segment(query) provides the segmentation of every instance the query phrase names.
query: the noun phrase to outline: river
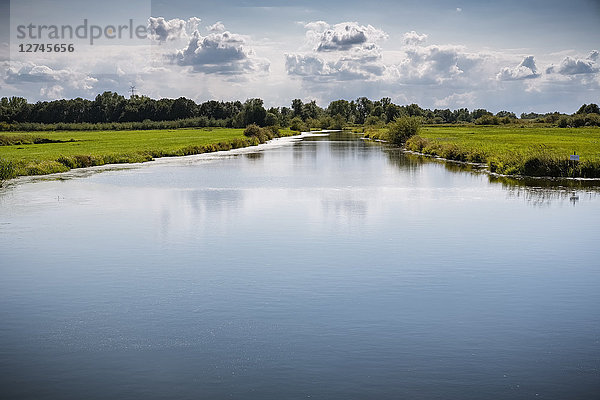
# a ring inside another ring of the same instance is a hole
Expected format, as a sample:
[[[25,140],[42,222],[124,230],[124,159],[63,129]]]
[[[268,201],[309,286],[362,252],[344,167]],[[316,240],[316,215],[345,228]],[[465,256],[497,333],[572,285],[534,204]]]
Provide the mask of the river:
[[[0,190],[0,398],[13,399],[481,399],[590,399],[600,394],[600,197],[592,184],[577,183],[570,189],[542,180],[524,182],[492,177],[477,170],[425,159],[344,132],[283,139],[255,149],[161,160],[152,163],[81,170],[40,179],[21,179]]]

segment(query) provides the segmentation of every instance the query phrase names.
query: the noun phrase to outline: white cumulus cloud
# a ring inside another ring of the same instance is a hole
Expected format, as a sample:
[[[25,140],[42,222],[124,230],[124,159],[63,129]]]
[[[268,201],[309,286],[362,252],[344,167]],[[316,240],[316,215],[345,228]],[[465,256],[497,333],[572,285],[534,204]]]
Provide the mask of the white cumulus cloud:
[[[401,81],[405,83],[416,84],[439,84],[462,77],[484,61],[485,56],[468,53],[462,46],[444,45],[433,45],[422,47],[411,47],[406,50],[406,58],[397,65],[398,73]]]
[[[518,66],[514,67],[504,67],[496,76],[498,80],[507,81],[530,79],[539,77],[540,75],[537,71],[537,69],[535,61],[534,56],[526,56]]]
[[[424,43],[427,39],[428,36],[425,34],[420,34],[415,31],[411,31],[411,32],[404,33],[402,37],[403,43],[406,45],[418,45]]]
[[[377,79],[385,74],[386,68],[382,61],[381,50],[376,42],[387,38],[387,33],[370,25],[360,25],[356,22],[347,22],[331,25],[323,21],[315,21],[304,25],[307,30],[306,37],[306,44],[312,49],[309,53],[286,54],[285,58],[287,75],[298,76],[306,80],[321,81],[331,80],[338,81]]]
[[[387,34],[381,30],[369,25],[360,25],[356,22],[343,22],[332,26],[323,21],[309,22],[304,26],[307,30],[307,37],[309,41],[314,42],[314,50],[319,52],[346,51],[357,47],[368,46],[376,42],[388,38]]]
[[[153,39],[159,42],[171,41],[188,37],[187,30],[188,26],[191,27],[197,26],[200,20],[198,18],[194,17],[188,21],[176,18],[170,20],[166,20],[162,17],[150,17],[148,20],[148,24],[149,36]]]
[[[198,31],[195,31],[185,48],[178,51],[169,57],[181,66],[191,66],[193,71],[197,72],[212,73],[224,75],[228,75],[239,74],[249,72],[266,72],[269,68],[269,62],[264,59],[257,58],[252,49],[246,46],[247,40],[244,36],[226,31],[220,32],[212,32],[205,36],[200,35]]]
[[[558,66],[551,65],[545,72],[549,74],[556,73],[564,75],[593,74],[600,71],[600,65],[598,64],[599,52],[595,49],[584,59],[580,59],[567,56],[562,60]]]
[[[7,70],[5,82],[10,84],[31,83],[44,83],[65,85],[77,89],[90,90],[97,81],[97,79],[93,77],[67,69],[54,69],[45,65],[37,65],[33,63],[26,63],[18,68],[12,67]]]
[[[221,21],[217,21],[215,24],[211,25],[206,28],[209,32],[223,32],[225,31],[225,27],[223,23]]]

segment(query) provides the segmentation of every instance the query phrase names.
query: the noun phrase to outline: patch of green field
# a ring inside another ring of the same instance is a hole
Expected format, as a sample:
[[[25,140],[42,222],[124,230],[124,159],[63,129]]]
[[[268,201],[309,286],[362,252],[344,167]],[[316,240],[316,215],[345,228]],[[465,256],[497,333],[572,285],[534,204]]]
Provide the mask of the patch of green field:
[[[216,128],[159,130],[105,131],[64,131],[36,133],[35,140],[28,140],[34,137],[26,132],[0,134],[0,143],[8,143],[0,146],[0,180],[22,175],[33,175],[67,171],[74,168],[115,163],[142,162],[151,160],[156,157],[189,155],[256,145],[266,138],[245,137],[242,129]],[[289,136],[297,133],[287,129],[279,131],[279,136]]]
[[[454,160],[487,163],[491,171],[503,174],[518,175],[568,177],[572,176],[594,178],[600,177],[600,127],[565,128],[538,127],[511,125],[509,126],[431,126],[422,127],[419,135],[408,140],[406,144],[407,149]],[[580,155],[580,163],[569,162],[569,156],[574,153]]]
[[[540,146],[544,147],[553,155],[567,157],[575,151],[583,159],[600,161],[600,129],[596,127],[568,128],[538,127],[530,127],[520,128],[516,126],[475,126],[445,126],[441,127],[431,126],[422,127],[419,135],[424,138],[430,139],[441,143],[446,142],[453,143],[461,147],[467,148],[482,152],[487,155],[503,156],[519,152],[525,154],[533,150],[539,150]]]

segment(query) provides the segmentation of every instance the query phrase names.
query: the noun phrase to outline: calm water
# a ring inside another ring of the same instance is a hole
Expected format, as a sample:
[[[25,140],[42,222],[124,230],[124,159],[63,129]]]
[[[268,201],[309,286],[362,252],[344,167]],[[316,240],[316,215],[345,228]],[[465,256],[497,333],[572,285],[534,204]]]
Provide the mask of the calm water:
[[[541,180],[528,187],[385,148],[350,135],[315,136],[234,155],[203,155],[95,173],[78,171],[60,180],[41,180],[16,184],[0,190],[0,397],[8,399],[402,399],[591,399],[600,397],[600,197],[595,189],[578,186],[575,190],[544,188]]]

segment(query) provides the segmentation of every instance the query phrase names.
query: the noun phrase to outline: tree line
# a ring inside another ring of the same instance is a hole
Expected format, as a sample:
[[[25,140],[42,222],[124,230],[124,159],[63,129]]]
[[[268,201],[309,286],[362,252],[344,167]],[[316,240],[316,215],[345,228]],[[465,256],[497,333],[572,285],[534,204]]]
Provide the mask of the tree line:
[[[388,96],[376,101],[361,96],[355,100],[335,100],[325,108],[318,106],[315,101],[305,102],[295,98],[289,107],[277,107],[265,108],[263,100],[258,98],[249,99],[245,101],[209,101],[198,103],[184,97],[173,99],[164,98],[156,100],[145,96],[134,95],[128,98],[113,92],[98,94],[94,100],[78,98],[30,103],[23,97],[0,98],[0,130],[29,129],[46,129],[40,125],[51,125],[49,129],[132,129],[173,128],[191,126],[214,126],[243,128],[249,125],[290,127],[295,130],[303,130],[310,127],[340,129],[349,124],[370,125],[383,125],[394,121],[401,116],[418,117],[426,124],[472,123],[486,125],[508,124],[520,120],[513,112],[501,111],[495,114],[485,109],[424,109],[416,104],[404,105],[394,104]],[[585,104],[571,116],[557,112],[544,114],[526,113],[520,114],[520,119],[553,124],[564,127],[593,125],[600,126],[600,110],[596,104]]]

